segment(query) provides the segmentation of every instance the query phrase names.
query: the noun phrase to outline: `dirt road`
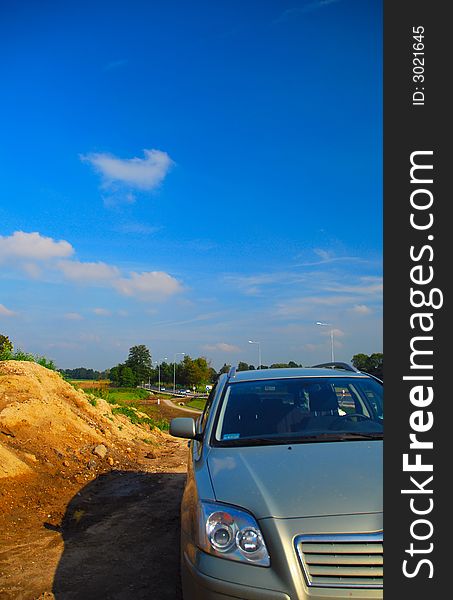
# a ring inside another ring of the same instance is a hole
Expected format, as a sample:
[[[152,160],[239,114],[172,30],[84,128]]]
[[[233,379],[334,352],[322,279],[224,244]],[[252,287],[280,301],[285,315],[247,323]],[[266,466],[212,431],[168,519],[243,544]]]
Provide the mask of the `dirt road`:
[[[193,413],[192,415],[188,414],[184,416],[192,416],[192,418],[196,418],[196,415],[201,415],[202,411],[188,407],[184,406],[179,406],[170,400],[166,399],[163,399],[162,402],[163,402],[165,406],[169,407],[175,410],[182,411],[186,413]],[[183,416],[185,415],[180,415]]]
[[[64,490],[53,500],[42,498],[42,504],[49,500],[47,520],[40,519],[26,504],[12,512],[7,522],[0,522],[0,600],[41,600],[54,598],[58,600],[139,600],[144,599],[181,600],[179,577],[179,505],[185,479],[187,443],[177,441],[166,455],[154,460],[139,459],[134,470],[114,470],[98,475],[84,487]]]

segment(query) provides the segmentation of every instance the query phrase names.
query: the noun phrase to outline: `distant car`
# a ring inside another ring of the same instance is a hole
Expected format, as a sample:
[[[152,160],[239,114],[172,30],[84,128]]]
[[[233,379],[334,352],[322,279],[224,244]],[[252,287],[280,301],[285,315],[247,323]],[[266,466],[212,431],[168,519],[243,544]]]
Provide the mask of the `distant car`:
[[[161,387],[160,390],[160,391],[164,391],[167,389],[165,387]]]
[[[181,507],[181,574],[184,600],[210,600],[232,598],[269,600],[382,599],[383,554],[382,537],[382,441],[383,434],[382,382],[366,374],[351,370],[319,368],[305,369],[293,368],[223,373],[208,399],[204,412],[196,422],[189,418],[172,419],[170,434],[191,440],[187,480]]]

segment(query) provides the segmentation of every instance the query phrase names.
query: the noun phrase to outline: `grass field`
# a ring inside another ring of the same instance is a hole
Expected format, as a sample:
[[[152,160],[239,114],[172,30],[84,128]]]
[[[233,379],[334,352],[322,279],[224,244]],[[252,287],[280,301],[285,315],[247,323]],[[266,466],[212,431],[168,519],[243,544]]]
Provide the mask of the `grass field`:
[[[188,402],[185,405],[191,408],[199,409],[200,410],[204,410],[205,405],[206,403],[206,399],[195,399]]]

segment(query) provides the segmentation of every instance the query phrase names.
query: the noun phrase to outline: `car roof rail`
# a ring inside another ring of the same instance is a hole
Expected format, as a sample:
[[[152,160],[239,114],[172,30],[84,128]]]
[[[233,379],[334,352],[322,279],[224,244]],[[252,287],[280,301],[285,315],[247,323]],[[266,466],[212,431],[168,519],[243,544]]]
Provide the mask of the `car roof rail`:
[[[355,367],[347,363],[343,362],[326,362],[328,363],[316,364],[318,365],[313,365],[312,368],[326,368],[344,370],[352,372],[360,372]]]
[[[230,369],[228,373],[228,378],[234,378],[236,374],[237,367],[235,366],[231,366]]]

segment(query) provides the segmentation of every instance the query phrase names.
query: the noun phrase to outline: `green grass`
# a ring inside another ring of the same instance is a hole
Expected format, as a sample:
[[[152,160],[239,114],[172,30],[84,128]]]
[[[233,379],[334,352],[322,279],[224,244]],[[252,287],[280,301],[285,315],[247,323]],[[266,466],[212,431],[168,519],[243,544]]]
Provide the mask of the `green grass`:
[[[0,354],[0,360],[14,360],[19,361],[34,362],[50,370],[56,371],[56,367],[53,361],[43,356],[37,355],[32,354],[19,349],[13,352],[10,348],[4,348]]]
[[[206,399],[194,399],[187,403],[186,402],[186,406],[193,408],[198,409],[202,411],[204,410],[206,403]]]
[[[140,400],[148,398],[150,396],[150,392],[141,388],[109,388],[108,391],[110,398],[117,400]]]

